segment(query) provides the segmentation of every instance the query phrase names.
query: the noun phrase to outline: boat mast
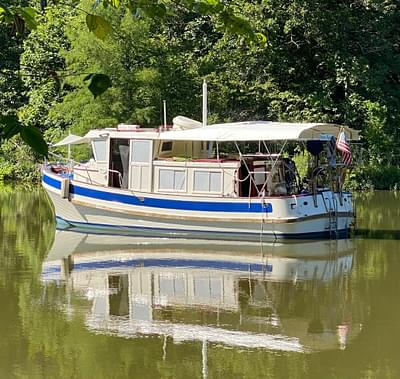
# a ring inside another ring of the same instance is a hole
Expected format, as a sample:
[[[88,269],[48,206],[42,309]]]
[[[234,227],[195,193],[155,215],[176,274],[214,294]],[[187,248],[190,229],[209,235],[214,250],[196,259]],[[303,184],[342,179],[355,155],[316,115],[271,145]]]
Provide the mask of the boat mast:
[[[163,100],[163,111],[164,124],[163,126],[165,131],[167,128],[167,120],[166,105],[166,100]]]
[[[202,121],[203,127],[207,125],[207,84],[205,80],[204,79],[202,90],[203,88],[202,105]]]

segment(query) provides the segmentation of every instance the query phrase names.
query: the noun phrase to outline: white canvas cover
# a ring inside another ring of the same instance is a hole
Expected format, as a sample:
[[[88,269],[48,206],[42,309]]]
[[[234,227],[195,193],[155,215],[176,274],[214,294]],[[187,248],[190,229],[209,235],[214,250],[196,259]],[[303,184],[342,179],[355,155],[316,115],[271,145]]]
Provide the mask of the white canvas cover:
[[[201,123],[183,117],[173,120],[178,121],[172,130],[148,129],[144,128],[133,131],[120,131],[113,129],[91,130],[83,137],[70,135],[53,146],[64,146],[70,144],[76,144],[89,142],[94,139],[118,138],[181,141],[211,141],[215,142],[242,141],[295,141],[318,140],[327,141],[333,136],[337,137],[342,130],[346,135],[346,139],[350,141],[359,139],[359,131],[347,127],[334,124],[316,123],[293,123],[283,122],[261,121],[240,122],[208,125],[203,127]]]
[[[53,147],[67,146],[69,145],[80,144],[89,142],[89,139],[87,138],[71,134],[69,134],[69,135],[60,141],[56,143],[51,145]]]
[[[207,125],[208,126],[187,130],[174,130],[161,133],[158,139],[188,141],[215,141],[219,142],[228,141],[259,141],[288,140],[327,140],[332,136],[337,137],[340,131],[344,131],[348,140],[359,140],[358,131],[347,127],[333,124],[303,123],[288,123],[265,121],[253,121],[251,122],[243,122]]]

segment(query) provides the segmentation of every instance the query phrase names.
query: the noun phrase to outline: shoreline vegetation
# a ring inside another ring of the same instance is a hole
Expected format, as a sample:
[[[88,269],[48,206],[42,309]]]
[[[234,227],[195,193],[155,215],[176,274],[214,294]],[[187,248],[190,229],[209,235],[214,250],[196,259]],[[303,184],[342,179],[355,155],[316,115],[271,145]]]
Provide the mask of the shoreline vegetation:
[[[43,159],[25,144],[29,139],[3,120],[17,120],[20,128],[31,128],[40,132],[47,143],[54,143],[70,133],[81,135],[94,128],[113,127],[119,123],[139,124],[145,127],[163,124],[162,109],[163,99],[167,102],[167,124],[178,114],[201,120],[201,82],[207,79],[209,90],[209,123],[251,120],[321,122],[341,124],[360,130],[362,137],[362,146],[355,146],[355,167],[348,173],[345,185],[353,190],[380,189],[397,190],[400,186],[400,140],[398,136],[400,121],[400,53],[397,37],[400,33],[400,4],[394,0],[382,2],[318,2],[307,0],[302,2],[270,0],[266,2],[238,0],[227,2],[216,0],[166,2],[140,1],[142,9],[117,1],[67,0],[61,3],[26,1],[23,8],[12,0],[6,4],[0,3],[0,179],[35,183],[39,178],[37,164]],[[78,150],[74,158],[79,161],[86,159],[85,153]]]

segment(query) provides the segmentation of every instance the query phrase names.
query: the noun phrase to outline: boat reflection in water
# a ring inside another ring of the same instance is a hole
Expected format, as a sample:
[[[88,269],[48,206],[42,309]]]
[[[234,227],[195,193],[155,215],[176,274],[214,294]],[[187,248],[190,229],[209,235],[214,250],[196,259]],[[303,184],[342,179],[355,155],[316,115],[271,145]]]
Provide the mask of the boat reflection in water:
[[[204,350],[211,343],[243,348],[260,348],[284,351],[306,352],[343,348],[361,330],[361,320],[351,302],[348,283],[353,263],[353,248],[351,240],[302,242],[297,244],[235,244],[169,240],[165,239],[142,240],[124,236],[94,235],[58,230],[53,247],[43,265],[42,278],[45,285],[60,284],[71,288],[90,302],[91,308],[86,317],[87,328],[96,332],[132,338],[154,335],[163,336],[164,350],[167,342],[202,341]]]

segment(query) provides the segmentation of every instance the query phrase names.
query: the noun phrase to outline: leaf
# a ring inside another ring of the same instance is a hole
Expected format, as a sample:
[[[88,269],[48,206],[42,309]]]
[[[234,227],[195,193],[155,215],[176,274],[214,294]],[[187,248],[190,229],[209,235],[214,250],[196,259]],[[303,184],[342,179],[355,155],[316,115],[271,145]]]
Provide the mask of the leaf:
[[[93,73],[88,75],[84,78],[84,82],[85,81],[91,80],[88,86],[88,88],[91,92],[95,98],[105,92],[111,85],[111,80],[107,75],[103,74],[101,74]]]
[[[247,36],[253,39],[254,33],[249,22],[243,18],[236,15],[227,11],[223,11],[220,15],[222,21],[225,27],[228,32],[233,34]]]
[[[259,44],[263,46],[267,43],[267,39],[266,35],[260,32],[256,32],[255,35],[256,38]]]
[[[0,22],[4,20],[6,13],[6,9],[1,6],[0,7]]]
[[[164,4],[158,4],[150,5],[151,4],[138,8],[137,9],[137,13],[138,15],[143,14],[151,18],[162,18],[166,16],[167,10]]]
[[[107,35],[112,31],[112,27],[110,23],[106,20],[103,17],[91,14],[87,14],[86,17],[86,23],[89,30],[90,31],[94,33],[99,39],[104,40]]]
[[[35,152],[43,156],[48,156],[48,146],[43,137],[41,133],[37,128],[33,127],[23,127],[20,132],[20,135],[24,142],[28,144]]]
[[[10,8],[3,5],[1,6],[0,7],[0,23],[3,22],[4,22],[7,24],[9,24],[13,22],[14,20],[14,14],[12,10]]]
[[[35,19],[37,13],[36,13],[35,9],[34,9],[30,7],[22,7],[18,9],[18,12],[25,22],[25,23],[29,29],[34,30],[32,29],[36,29],[37,25],[37,23]]]
[[[120,0],[103,0],[103,4],[106,9],[108,5],[110,5],[114,8],[118,8],[120,4]]]
[[[4,126],[3,127],[2,130],[1,137],[8,139],[19,133],[22,127],[16,115],[8,115],[6,116],[0,116],[0,125]]]

